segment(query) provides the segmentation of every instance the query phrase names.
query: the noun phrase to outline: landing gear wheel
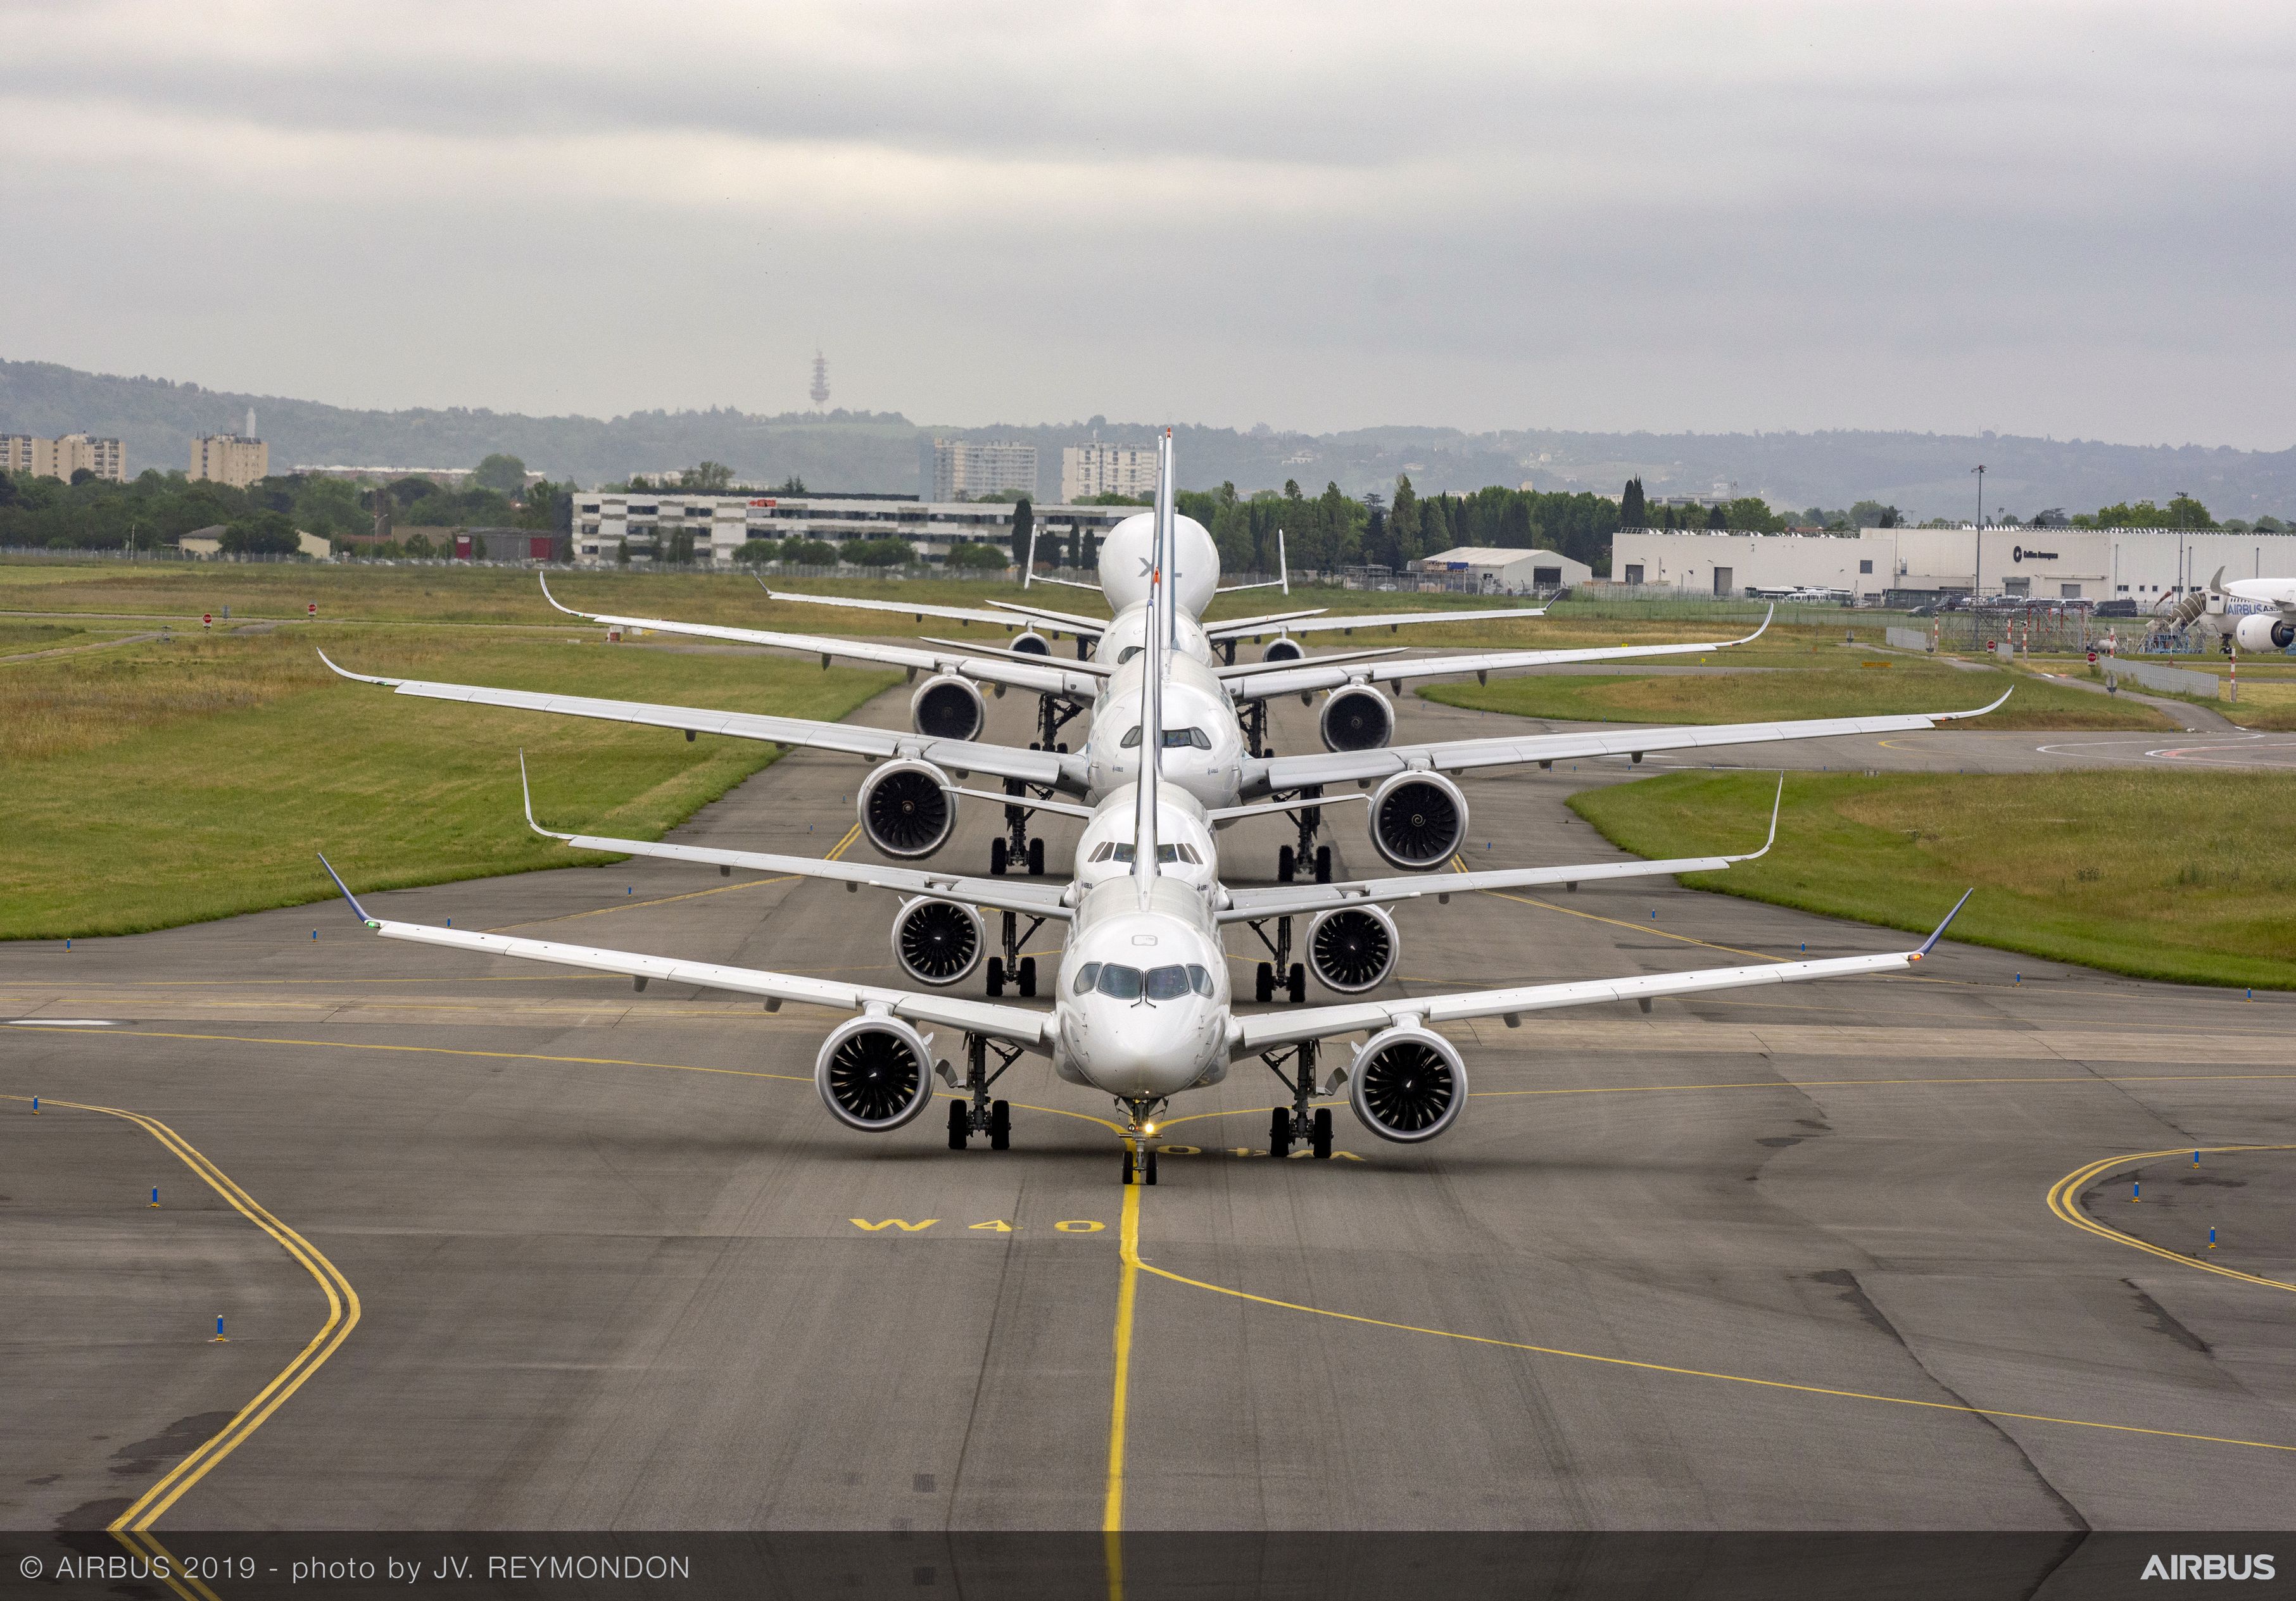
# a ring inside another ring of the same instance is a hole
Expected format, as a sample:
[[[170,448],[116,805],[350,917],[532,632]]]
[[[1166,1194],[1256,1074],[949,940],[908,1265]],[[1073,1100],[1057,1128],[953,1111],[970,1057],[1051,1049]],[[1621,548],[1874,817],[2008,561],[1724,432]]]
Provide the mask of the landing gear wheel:
[[[1306,971],[1304,964],[1295,963],[1291,968],[1286,989],[1288,1001],[1294,1005],[1304,1002],[1306,996]]]
[[[1067,742],[1063,741],[1058,743],[1055,748],[1058,754],[1069,754],[1069,746]]]
[[[1287,1108],[1278,1107],[1272,1112],[1269,1136],[1269,1153],[1272,1157],[1281,1159],[1289,1156],[1292,1144],[1292,1129],[1291,1114]]]
[[[1135,1157],[1132,1148],[1128,1145],[1124,1149],[1122,1155],[1122,1183],[1127,1186],[1132,1185],[1135,1180],[1136,1167]]]
[[[991,1103],[989,1114],[988,1133],[992,1150],[1008,1150],[1010,1144],[1011,1119],[1009,1102],[997,1100]]]
[[[1008,860],[1008,849],[1006,839],[999,837],[992,840],[989,860],[989,871],[992,876],[1003,876],[1007,872]]]
[[[1310,1148],[1315,1159],[1329,1159],[1332,1154],[1333,1132],[1332,1113],[1329,1107],[1320,1107],[1314,1112],[1310,1139]]]
[[[962,1150],[966,1148],[971,1130],[968,1103],[962,1100],[951,1100],[947,1122],[948,1143],[951,1150]]]
[[[1154,1186],[1158,1181],[1157,1152],[1153,1148],[1145,1152],[1143,1163],[1144,1181],[1146,1185]]]
[[[1289,884],[1295,880],[1296,859],[1293,847],[1286,845],[1279,848],[1276,877],[1279,882]]]
[[[1255,984],[1255,997],[1257,1001],[1263,1004],[1269,1002],[1273,999],[1274,986],[1273,967],[1270,963],[1261,962],[1257,966]]]
[[[1018,962],[1017,992],[1021,998],[1033,998],[1037,992],[1037,964],[1035,957],[1024,957]]]
[[[1005,982],[1005,972],[1002,959],[991,957],[987,965],[986,988],[988,995],[993,998],[1003,996]]]
[[[1045,870],[1045,845],[1043,838],[1033,838],[1029,843],[1027,853],[1027,871],[1030,877],[1043,877]]]
[[[1315,855],[1314,878],[1316,884],[1328,884],[1332,881],[1332,862],[1331,846],[1326,845],[1317,847]]]

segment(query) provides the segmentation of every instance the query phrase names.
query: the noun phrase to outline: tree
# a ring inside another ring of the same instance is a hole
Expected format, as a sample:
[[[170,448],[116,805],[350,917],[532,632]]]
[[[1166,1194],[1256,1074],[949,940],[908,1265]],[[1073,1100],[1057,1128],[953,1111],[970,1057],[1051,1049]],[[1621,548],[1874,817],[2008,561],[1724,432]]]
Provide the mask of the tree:
[[[691,529],[682,527],[674,530],[658,549],[661,560],[672,565],[683,566],[691,564],[694,559],[694,535]]]
[[[865,567],[882,568],[909,565],[916,560],[913,547],[905,539],[883,538],[846,541],[839,553],[844,561]]]
[[[945,566],[969,570],[1003,570],[1009,565],[1004,552],[992,545],[972,542],[958,542],[951,546],[945,560]]]
[[[1729,527],[1728,512],[1723,504],[1718,503],[1710,509],[1704,526],[1710,530],[1723,530]]]
[[[769,539],[752,538],[747,540],[735,551],[734,559],[737,563],[759,565],[778,560],[781,550],[779,543]]]
[[[1734,499],[1716,510],[1719,521],[1710,515],[1708,525],[1739,531],[1763,532],[1779,532],[1784,526],[1784,519],[1773,512],[1765,501],[1756,496],[1743,496]]]
[[[1030,538],[1034,525],[1033,507],[1030,499],[1024,495],[1015,502],[1011,522],[1012,561],[1016,568],[1025,566],[1030,560]]]
[[[775,492],[780,495],[799,496],[808,494],[806,486],[800,476],[792,473],[786,478]]]
[[[522,495],[526,487],[526,466],[521,459],[513,455],[493,453],[484,458],[471,477],[473,486],[491,489],[505,496],[513,498]]]
[[[1638,475],[1627,480],[1620,502],[1620,520],[1621,527],[1636,528],[1644,527],[1647,515],[1645,493]]]
[[[1066,546],[1066,565],[1072,569],[1082,567],[1082,535],[1080,524],[1072,521],[1069,527]]]
[[[731,488],[734,480],[734,473],[730,467],[719,462],[706,460],[681,472],[680,488],[702,493],[722,493]]]
[[[1534,527],[1530,519],[1529,508],[1519,494],[1510,498],[1501,515],[1497,538],[1498,546],[1505,549],[1523,550],[1533,548],[1536,543]]]
[[[91,468],[81,467],[73,470],[70,480],[70,484],[75,486],[93,481],[96,476]]]
[[[783,543],[779,560],[785,566],[833,566],[839,559],[838,548],[826,542],[816,539],[791,539]]]
[[[1422,521],[1417,496],[1408,476],[1398,475],[1388,522],[1390,564],[1399,569],[1423,552],[1421,538]]]
[[[268,510],[254,511],[226,525],[219,542],[221,550],[230,554],[296,554],[300,549],[292,523],[284,513]]]

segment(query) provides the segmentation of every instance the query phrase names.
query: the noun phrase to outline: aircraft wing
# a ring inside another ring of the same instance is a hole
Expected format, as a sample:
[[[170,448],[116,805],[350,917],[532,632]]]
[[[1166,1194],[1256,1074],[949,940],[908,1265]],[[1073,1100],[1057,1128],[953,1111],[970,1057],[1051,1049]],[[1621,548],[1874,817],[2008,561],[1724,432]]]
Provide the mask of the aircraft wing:
[[[542,828],[534,816],[521,756],[521,782],[529,826],[537,834],[563,841],[573,848],[697,863],[778,875],[791,875],[845,883],[850,890],[865,886],[1065,920],[1073,915],[1062,900],[1063,887],[1041,881],[994,877],[978,878],[895,866],[564,833]]]
[[[1350,682],[1396,682],[1416,678],[1488,674],[1544,666],[1643,659],[1718,651],[1751,642],[1768,627],[1767,616],[1761,626],[1749,635],[1728,641],[1644,646],[1496,651],[1416,657],[1370,665],[1333,666],[1321,661],[1262,666],[1257,670],[1225,677],[1224,683],[1237,700],[1252,700],[1336,688]]]
[[[1329,609],[1316,608],[1269,614],[1202,625],[1207,637],[1215,640],[1242,637],[1251,634],[1284,631],[1286,625],[1294,625],[1302,619],[1322,617]]]
[[[824,667],[832,658],[873,665],[900,667],[910,673],[950,674],[989,683],[1088,699],[1097,696],[1099,685],[1096,676],[1072,671],[1041,656],[1005,661],[1003,652],[969,653],[961,645],[939,650],[746,628],[582,612],[558,603],[547,589],[546,576],[541,583],[546,600],[564,614],[610,625],[762,646],[820,656]]]
[[[1774,845],[1784,784],[1782,772],[1767,841],[1758,851],[1733,855],[1562,865],[1536,868],[1464,870],[1450,874],[1418,873],[1330,884],[1281,885],[1229,890],[1228,905],[1217,914],[1222,923],[1295,915],[1310,915],[1349,905],[1394,903],[1433,895],[1446,903],[1453,894],[1531,887],[1724,870],[1766,854]]]
[[[974,772],[1078,790],[1085,781],[1084,758],[971,741],[956,741],[858,725],[761,715],[561,695],[355,674],[341,667],[320,652],[324,663],[342,677],[390,688],[402,695],[619,722],[775,742],[787,746],[834,751],[875,758],[915,756],[962,773]]]
[[[742,968],[377,919],[366,912],[322,855],[320,860],[363,925],[383,937],[628,976],[640,980],[658,979],[766,998],[772,1008],[787,1001],[853,1012],[880,1009],[908,1022],[958,1028],[1029,1048],[1041,1048],[1050,1040],[1054,1014],[995,1003]]]
[[[1286,664],[1247,663],[1233,665],[1217,665],[1210,669],[1216,677],[1227,681],[1274,671],[1280,666],[1303,665],[1329,666],[1337,663],[1387,658],[1402,654],[1408,648],[1397,646],[1373,648],[1326,653],[1316,657],[1311,663]]]
[[[989,603],[1001,613],[1006,612],[1050,625],[1057,632],[1067,632],[1095,639],[1107,630],[1110,619],[1097,619],[1029,604],[995,600]],[[1098,591],[1097,586],[1079,584],[1071,586]],[[1011,617],[1003,617],[1003,621],[1010,625]]]
[[[1608,756],[1639,756],[1650,752],[1839,736],[1925,731],[1940,723],[1981,716],[1997,709],[2010,697],[2007,691],[1992,704],[1965,711],[1731,724],[1635,727],[1614,724],[1563,733],[1533,734],[1245,760],[1245,791],[1290,790],[1310,785],[1381,779],[1415,768],[1453,772],[1497,766]]]
[[[919,603],[902,604],[894,601],[772,591],[765,589],[769,598],[776,601],[843,608],[906,616],[920,623],[927,617],[994,625],[1013,633],[1022,626],[1010,616],[993,611]]]
[[[1232,1050],[1240,1057],[1284,1044],[1380,1029],[1409,1018],[1429,1025],[1502,1016],[1513,1025],[1521,1014],[1609,1001],[1657,998],[1903,969],[1927,957],[1973,891],[1969,891],[1917,950],[1853,957],[1783,962],[1396,999],[1299,1009],[1284,1008],[1234,1018],[1231,1023]]]
[[[1440,623],[1472,623],[1496,619],[1512,620],[1545,617],[1547,610],[1543,608],[1470,609],[1410,613],[1397,612],[1332,617],[1310,613],[1289,615],[1311,620],[1292,621],[1283,614],[1207,625],[1207,636],[1218,641],[1259,633],[1301,633],[1314,632],[1368,630],[1382,626],[1394,630],[1404,625]]]

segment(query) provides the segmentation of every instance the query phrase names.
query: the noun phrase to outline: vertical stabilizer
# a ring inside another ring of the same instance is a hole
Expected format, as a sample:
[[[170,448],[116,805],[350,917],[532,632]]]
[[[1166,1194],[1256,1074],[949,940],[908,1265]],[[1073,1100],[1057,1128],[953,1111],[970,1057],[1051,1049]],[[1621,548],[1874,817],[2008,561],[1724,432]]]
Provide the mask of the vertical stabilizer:
[[[1172,437],[1168,427],[1160,439],[1159,483],[1155,506],[1148,604],[1144,635],[1140,778],[1137,783],[1134,871],[1143,910],[1148,905],[1152,885],[1158,873],[1158,788],[1163,738],[1161,696],[1166,665],[1167,631],[1176,627],[1168,578],[1173,543],[1175,506],[1172,484]]]

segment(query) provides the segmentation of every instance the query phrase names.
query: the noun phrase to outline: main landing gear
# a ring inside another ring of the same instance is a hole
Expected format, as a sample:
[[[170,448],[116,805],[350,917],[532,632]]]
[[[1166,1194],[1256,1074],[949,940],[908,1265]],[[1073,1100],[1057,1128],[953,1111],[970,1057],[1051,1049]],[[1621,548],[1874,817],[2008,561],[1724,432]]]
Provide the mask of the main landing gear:
[[[1308,1041],[1288,1050],[1261,1053],[1263,1062],[1284,1082],[1292,1096],[1292,1106],[1272,1108],[1269,1135],[1269,1155],[1280,1160],[1289,1156],[1295,1143],[1305,1143],[1315,1159],[1329,1159],[1332,1152],[1333,1120],[1330,1107],[1310,1107],[1319,1093],[1316,1077],[1316,1042]],[[1293,1071],[1284,1070],[1287,1058]]]
[[[990,1041],[978,1034],[965,1034],[966,1077],[961,1087],[946,1060],[937,1066],[945,1082],[964,1090],[965,1098],[950,1101],[948,1115],[948,1144],[954,1151],[966,1148],[972,1134],[986,1133],[992,1150],[1005,1150],[1010,1147],[1011,1117],[1008,1101],[989,1099],[989,1090],[1021,1053],[1020,1048]],[[992,1073],[987,1066],[988,1054],[992,1049],[998,1056],[998,1065]]]
[[[1264,920],[1250,922],[1249,926],[1269,951],[1274,961],[1258,963],[1255,978],[1255,1000],[1263,1005],[1275,999],[1279,989],[1289,1004],[1302,1004],[1306,998],[1306,969],[1304,964],[1292,960],[1292,919],[1289,917],[1275,919],[1276,936],[1271,943],[1267,934]]]
[[[991,998],[1001,997],[1009,983],[1021,998],[1033,998],[1037,992],[1037,959],[1020,955],[1021,946],[1039,930],[1046,919],[1042,917],[1033,917],[1026,932],[1019,930],[1019,913],[1009,910],[1001,912],[1001,942],[1004,950],[1002,957],[991,957],[987,965],[986,992]]]
[[[1035,810],[1025,804],[1031,788],[1020,779],[1004,780],[1004,793],[1013,798],[1004,806],[1005,834],[991,841],[989,872],[993,876],[1004,876],[1017,865],[1030,877],[1042,877],[1045,871],[1045,843],[1041,837],[1030,838],[1027,828]]]
[[[1312,871],[1315,883],[1323,884],[1332,882],[1332,852],[1329,845],[1317,846],[1314,842],[1323,820],[1321,806],[1304,803],[1290,813],[1297,829],[1297,844],[1278,848],[1276,877],[1280,883],[1294,883],[1302,871]],[[1291,796],[1277,797],[1310,803],[1321,797],[1321,785],[1305,787]]]
[[[1236,711],[1246,752],[1263,760],[1274,755],[1267,741],[1267,710],[1265,700],[1253,700],[1240,705]],[[1233,641],[1228,645],[1230,658],[1228,665],[1233,665]]]
[[[1152,1118],[1167,1102],[1160,1099],[1119,1102],[1128,1113],[1128,1128],[1122,1132],[1121,1182],[1128,1186],[1136,1182],[1151,1186],[1157,1183],[1157,1150],[1148,1142],[1156,1131]]]

